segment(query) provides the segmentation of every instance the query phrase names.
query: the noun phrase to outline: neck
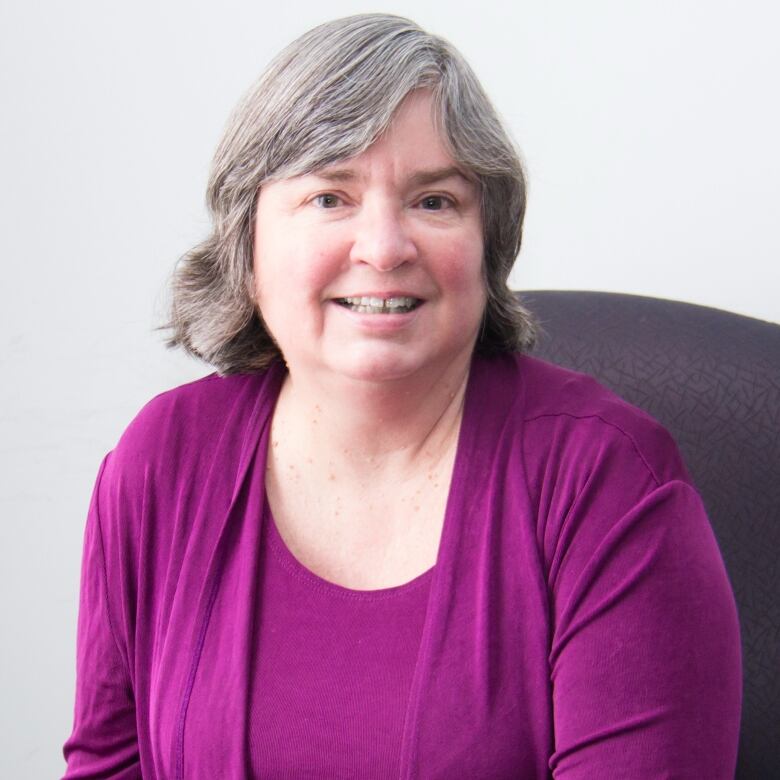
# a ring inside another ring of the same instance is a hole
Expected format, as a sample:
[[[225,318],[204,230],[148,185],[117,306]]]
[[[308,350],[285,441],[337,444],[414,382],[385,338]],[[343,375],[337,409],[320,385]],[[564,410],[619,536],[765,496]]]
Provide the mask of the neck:
[[[275,413],[272,435],[275,447],[284,442],[284,449],[294,447],[312,462],[323,466],[345,468],[357,476],[384,471],[414,470],[422,463],[433,466],[454,449],[460,425],[470,364],[470,354],[450,363],[443,371],[433,371],[391,382],[372,382],[332,376],[322,377],[292,370],[284,382]]]

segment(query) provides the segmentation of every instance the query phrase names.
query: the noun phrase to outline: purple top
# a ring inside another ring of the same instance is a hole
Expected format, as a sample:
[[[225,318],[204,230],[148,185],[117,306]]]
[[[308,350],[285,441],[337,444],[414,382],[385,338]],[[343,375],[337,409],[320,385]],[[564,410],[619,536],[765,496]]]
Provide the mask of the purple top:
[[[330,750],[372,750],[374,764],[350,763],[360,777],[441,778],[732,778],[736,761],[741,687],[739,633],[733,597],[710,525],[672,441],[659,425],[588,378],[530,358],[513,355],[473,361],[439,552],[430,580],[421,633],[415,634],[413,608],[404,629],[388,624],[386,632],[406,630],[417,653],[405,682],[402,657],[387,679],[375,673],[362,705],[391,729],[401,691],[404,723],[381,744],[364,742],[360,703],[338,699],[338,679],[331,679]],[[245,778],[272,755],[298,751],[308,764],[273,776],[332,776],[332,754],[315,764],[289,711],[273,731],[265,724],[282,675],[302,672],[293,659],[279,661],[282,648],[303,658],[292,616],[284,620],[274,582],[263,566],[264,475],[270,418],[284,372],[279,364],[264,374],[206,378],[159,396],[145,407],[101,466],[86,527],[79,620],[77,695],[73,733],[65,746],[67,777]],[[264,616],[280,618],[276,650],[262,659]],[[323,623],[345,626],[344,600],[321,601]],[[393,640],[368,621],[365,627],[379,647]],[[309,667],[304,680],[289,676],[288,686],[311,685],[318,671]],[[393,734],[398,741],[396,764],[391,763]],[[359,627],[345,637],[357,642]]]
[[[425,619],[432,569],[401,586],[367,591],[354,590],[323,580],[298,562],[280,537],[266,503],[261,542],[261,609],[258,621],[258,640],[250,679],[263,682],[253,687],[249,726],[251,777],[398,778],[404,719]]]

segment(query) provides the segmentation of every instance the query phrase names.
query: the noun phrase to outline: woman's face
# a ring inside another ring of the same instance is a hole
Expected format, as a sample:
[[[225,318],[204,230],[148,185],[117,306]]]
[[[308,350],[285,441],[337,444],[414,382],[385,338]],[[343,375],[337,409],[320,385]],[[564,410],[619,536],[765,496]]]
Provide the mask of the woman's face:
[[[468,365],[486,302],[482,275],[483,245],[478,186],[460,173],[433,125],[429,92],[413,92],[402,104],[386,134],[361,154],[310,174],[263,185],[258,197],[255,228],[254,267],[256,300],[266,324],[283,353],[293,377],[298,372],[329,373],[366,381],[390,381],[429,373],[433,378]]]

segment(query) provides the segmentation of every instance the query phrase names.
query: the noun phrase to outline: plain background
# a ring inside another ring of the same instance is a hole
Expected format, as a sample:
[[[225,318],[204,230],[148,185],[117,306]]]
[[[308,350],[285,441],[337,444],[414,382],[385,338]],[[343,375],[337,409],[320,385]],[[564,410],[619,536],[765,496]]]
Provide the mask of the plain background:
[[[359,2],[128,2],[3,0],[0,10],[0,83],[2,266],[0,429],[0,594],[3,632],[0,647],[0,777],[53,778],[64,770],[60,748],[71,727],[79,564],[85,514],[98,463],[142,404],[159,391],[207,373],[210,369],[164,349],[157,331],[165,310],[164,284],[173,264],[209,228],[203,202],[208,165],[230,109],[277,50],[319,21],[361,11],[382,10],[406,15],[454,42],[469,59],[523,149],[531,181],[526,241],[512,280],[518,288],[573,288],[623,291],[690,301],[780,321],[780,151],[778,4],[692,0],[482,3],[390,2],[381,7]]]

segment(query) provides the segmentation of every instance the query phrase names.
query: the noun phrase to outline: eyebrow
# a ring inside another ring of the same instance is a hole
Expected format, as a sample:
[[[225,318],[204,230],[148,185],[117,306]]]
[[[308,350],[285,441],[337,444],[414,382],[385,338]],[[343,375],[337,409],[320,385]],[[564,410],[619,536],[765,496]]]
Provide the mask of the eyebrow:
[[[442,168],[420,171],[409,177],[408,184],[414,187],[431,185],[452,178],[458,178],[468,183],[473,183],[471,179],[467,176],[455,165]],[[343,168],[316,170],[311,174],[318,178],[337,183],[356,181],[360,177],[353,169]]]
[[[411,177],[410,182],[413,186],[423,186],[433,184],[452,178],[458,178],[467,183],[472,183],[470,179],[460,169],[454,166],[426,171],[420,171]]]

